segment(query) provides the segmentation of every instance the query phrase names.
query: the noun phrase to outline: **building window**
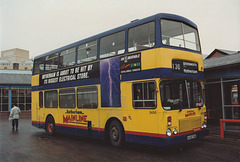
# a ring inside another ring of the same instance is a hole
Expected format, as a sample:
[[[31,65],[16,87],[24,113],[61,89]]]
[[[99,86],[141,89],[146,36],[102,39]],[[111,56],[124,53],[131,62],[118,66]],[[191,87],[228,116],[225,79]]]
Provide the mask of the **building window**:
[[[139,82],[133,83],[133,107],[136,108],[156,108],[156,86],[155,82],[151,81],[152,82]]]
[[[98,106],[98,91],[96,86],[92,86],[94,87],[82,87],[77,89],[77,102],[78,102],[77,104],[78,108],[97,108]]]
[[[101,59],[125,53],[125,31],[123,31],[107,36],[101,38],[100,43],[100,57]]]
[[[128,36],[128,51],[130,52],[147,49],[148,48],[152,48],[155,44],[155,24],[154,22],[150,22],[150,23],[145,24],[129,29]]]
[[[1,100],[0,98],[1,103],[0,101],[1,106],[0,107],[1,107],[1,111],[8,111],[9,107],[9,88],[2,87],[1,89],[0,87],[0,92],[1,90],[0,94],[1,94],[0,96]]]
[[[0,111],[9,111],[9,106],[12,107],[14,103],[18,105],[17,106],[23,111],[26,111],[31,110],[31,88],[25,87],[12,87],[11,90],[11,94],[10,96],[9,89],[10,88],[0,87]],[[9,100],[11,100],[11,105],[9,105]],[[10,97],[12,98],[9,98]]]
[[[19,100],[19,104],[18,104],[20,108],[20,109],[25,110],[26,104],[26,93],[24,88],[19,88],[18,95]]]
[[[57,90],[52,90],[50,91],[45,91],[44,95],[45,99],[45,108],[57,108],[58,106],[58,97]]]
[[[71,89],[63,89],[59,90],[59,104],[60,108],[75,108],[75,89],[73,88],[69,88]]]
[[[19,63],[13,63],[13,69],[15,70],[19,70]]]
[[[24,111],[28,111],[31,110],[31,88],[21,87],[12,87],[11,90],[12,97],[11,95],[12,106],[15,102],[19,108]]]
[[[11,95],[11,100],[12,104],[11,102],[12,106],[14,103],[18,105],[17,106],[22,110],[24,110],[24,108],[23,107],[19,107],[19,93],[18,95],[19,89],[17,87],[13,87],[12,89],[11,87],[11,93],[12,97]]]
[[[2,88],[0,86],[0,113],[2,110]]]
[[[31,110],[31,88],[26,88],[26,108],[27,112],[29,110]]]

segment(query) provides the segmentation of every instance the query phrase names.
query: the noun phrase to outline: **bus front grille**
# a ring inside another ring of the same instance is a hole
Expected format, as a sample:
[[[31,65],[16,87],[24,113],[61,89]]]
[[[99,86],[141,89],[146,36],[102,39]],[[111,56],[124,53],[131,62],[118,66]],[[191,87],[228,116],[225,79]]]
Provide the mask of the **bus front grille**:
[[[182,132],[191,131],[195,128],[197,128],[201,127],[201,118],[199,117],[191,117],[193,118],[181,119],[179,121],[179,130],[180,134]]]

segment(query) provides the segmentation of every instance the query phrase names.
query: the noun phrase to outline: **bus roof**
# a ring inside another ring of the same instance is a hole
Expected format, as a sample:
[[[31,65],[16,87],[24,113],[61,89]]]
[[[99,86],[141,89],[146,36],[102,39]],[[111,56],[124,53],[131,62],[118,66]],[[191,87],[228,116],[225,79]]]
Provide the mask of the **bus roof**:
[[[167,19],[179,21],[184,22],[191,26],[195,28],[197,28],[197,25],[188,19],[178,15],[165,13],[159,13],[152,16],[146,17],[148,18],[138,19],[134,20],[127,24],[113,29],[109,30],[93,36],[87,38],[73,43],[67,45],[53,50],[45,53],[41,55],[34,57],[34,60],[42,57],[47,56],[50,54],[56,53],[61,51],[64,50],[68,49],[72,47],[75,47],[81,44],[94,40],[99,39],[102,37],[118,32],[124,30],[126,30],[132,27],[152,21],[162,19]]]

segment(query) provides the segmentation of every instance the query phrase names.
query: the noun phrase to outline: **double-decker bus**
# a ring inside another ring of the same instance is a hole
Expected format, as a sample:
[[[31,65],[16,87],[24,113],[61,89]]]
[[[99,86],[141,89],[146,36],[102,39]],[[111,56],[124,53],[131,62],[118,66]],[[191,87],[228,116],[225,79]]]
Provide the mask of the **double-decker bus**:
[[[202,91],[203,69],[202,55],[197,27],[192,21],[177,15],[161,13],[139,20],[135,20],[130,23],[88,38],[51,51],[34,58],[34,65],[32,79],[32,125],[46,130],[49,134],[62,133],[95,138],[104,139],[114,146],[120,146],[127,142],[163,146],[181,143],[204,136],[208,134],[206,108],[204,104]]]

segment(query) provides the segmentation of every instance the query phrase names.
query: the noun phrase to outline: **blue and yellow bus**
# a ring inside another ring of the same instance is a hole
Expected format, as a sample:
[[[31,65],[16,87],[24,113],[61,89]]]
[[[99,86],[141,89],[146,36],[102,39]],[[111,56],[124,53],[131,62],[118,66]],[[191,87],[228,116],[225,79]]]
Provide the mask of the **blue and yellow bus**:
[[[204,104],[202,88],[203,74],[203,63],[197,26],[191,21],[183,17],[177,15],[160,13],[140,20],[135,20],[128,24],[122,26],[48,52],[34,58],[34,65],[32,79],[32,125],[46,130],[49,134],[62,133],[93,138],[104,139],[114,146],[120,146],[127,142],[163,146],[181,143],[208,135],[206,108]]]

